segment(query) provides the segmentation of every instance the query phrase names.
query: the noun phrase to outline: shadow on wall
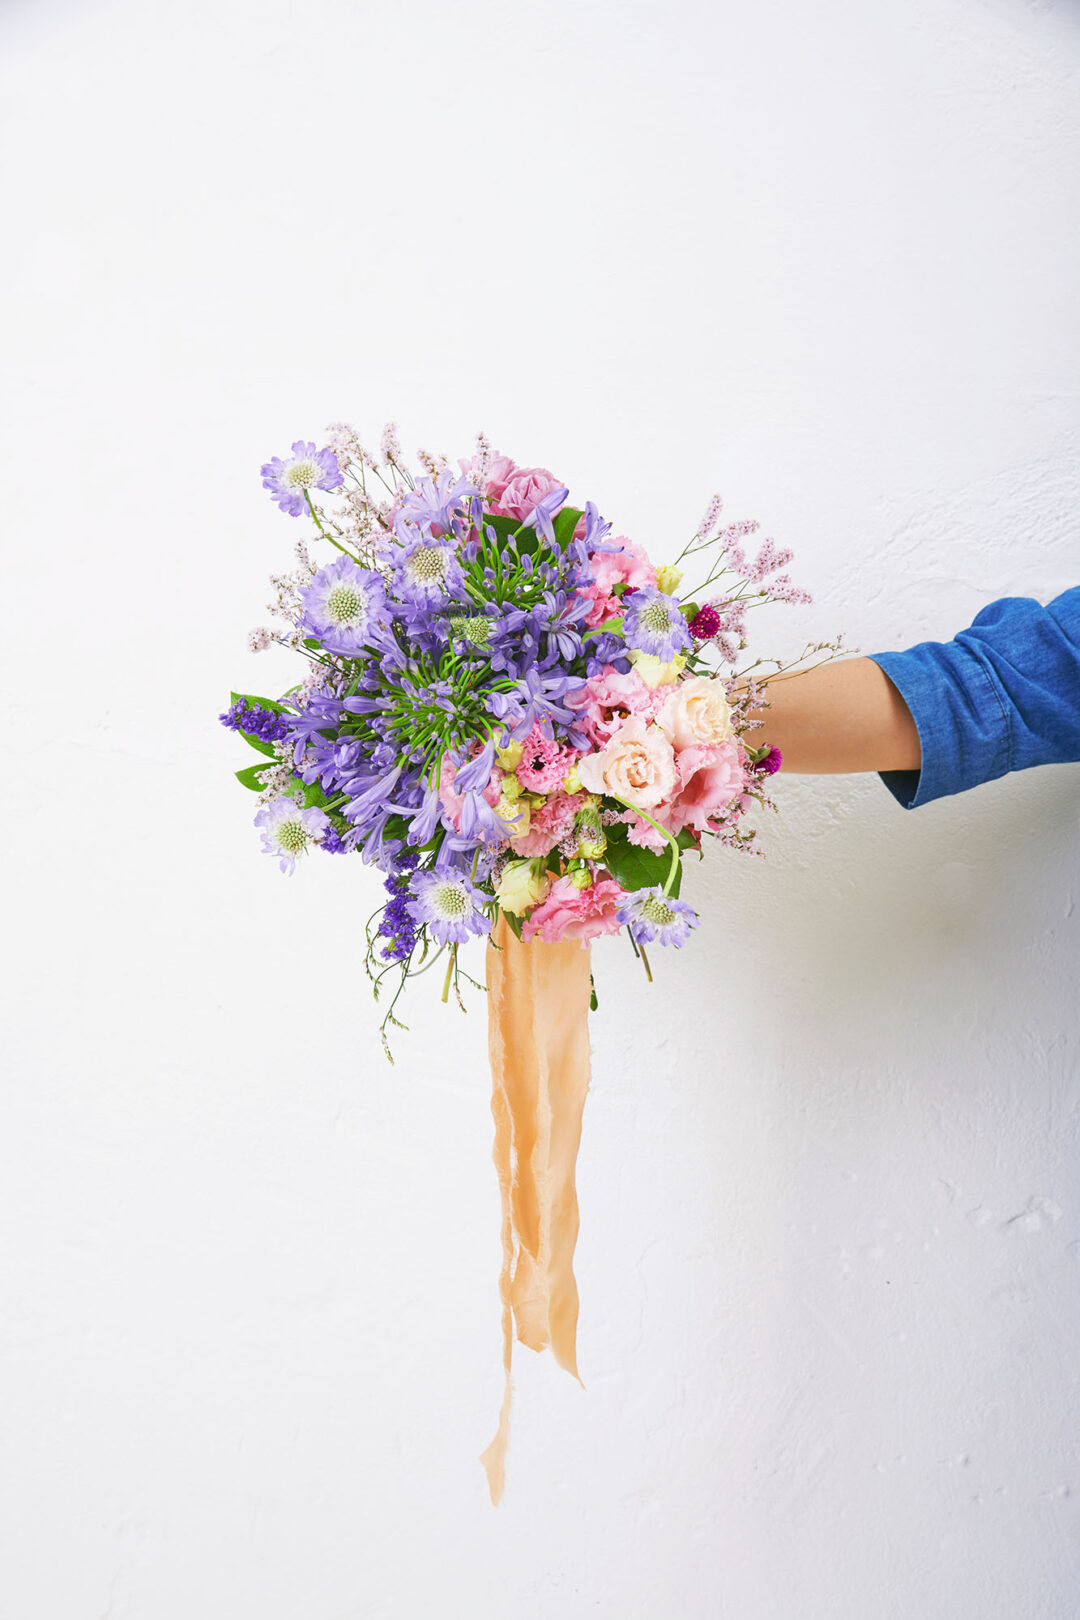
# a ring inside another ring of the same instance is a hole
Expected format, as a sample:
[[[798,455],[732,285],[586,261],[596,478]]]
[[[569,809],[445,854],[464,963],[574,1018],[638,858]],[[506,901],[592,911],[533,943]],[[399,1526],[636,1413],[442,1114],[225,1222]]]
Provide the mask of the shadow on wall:
[[[763,828],[769,852],[766,861],[731,861],[707,874],[703,930],[710,955],[724,954],[724,974],[740,1002],[760,1003],[765,982],[777,1015],[762,1028],[763,1054],[790,1058],[793,1039],[803,1068],[877,1069],[953,1045],[969,1067],[982,1030],[1002,1019],[1040,1018],[1049,1037],[1065,1021],[1069,972],[1059,933],[1072,908],[1080,857],[1076,807],[1077,767],[1061,766],[1017,775],[913,812],[903,812],[876,781],[792,779],[784,788],[780,826]],[[716,937],[732,925],[735,912],[743,935],[737,952]]]

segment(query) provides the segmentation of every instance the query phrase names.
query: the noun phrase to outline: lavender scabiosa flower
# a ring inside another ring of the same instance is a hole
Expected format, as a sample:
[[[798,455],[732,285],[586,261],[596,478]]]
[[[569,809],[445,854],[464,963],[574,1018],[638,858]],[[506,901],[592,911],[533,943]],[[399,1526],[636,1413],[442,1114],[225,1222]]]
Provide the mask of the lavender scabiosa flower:
[[[297,858],[306,853],[312,844],[321,842],[331,824],[326,813],[315,807],[306,808],[285,796],[271,800],[255,817],[255,825],[261,829],[264,852],[278,858],[281,871],[288,875],[293,875]]]
[[[439,871],[416,871],[412,877],[410,887],[414,898],[408,905],[408,912],[418,924],[426,925],[438,943],[463,943],[472,935],[481,935],[490,932],[491,919],[486,909],[490,902],[487,896],[477,889],[463,872],[446,869]]]
[[[270,491],[273,499],[286,514],[294,516],[302,516],[307,506],[306,491],[313,489],[331,491],[341,486],[344,481],[335,453],[328,448],[318,449],[313,442],[297,441],[292,444],[292,457],[287,459],[275,457],[261,468],[263,487]]]
[[[301,594],[302,609],[301,628],[317,638],[328,651],[345,656],[359,656],[373,637],[385,606],[385,588],[381,576],[372,570],[362,568],[350,558],[343,556],[320,570]]]
[[[393,567],[392,584],[395,593],[409,603],[422,606],[445,599],[461,582],[462,572],[454,545],[411,530],[404,524],[397,530],[401,543],[393,548],[390,559]]]
[[[670,662],[678,653],[691,650],[692,644],[691,635],[677,599],[651,586],[645,586],[624,594],[626,606],[623,633],[628,646],[658,658],[663,662]]]
[[[619,905],[617,915],[620,924],[629,926],[636,940],[645,944],[654,940],[663,945],[673,945],[680,948],[685,944],[690,932],[698,923],[697,915],[688,903],[664,894],[660,885],[631,892]]]

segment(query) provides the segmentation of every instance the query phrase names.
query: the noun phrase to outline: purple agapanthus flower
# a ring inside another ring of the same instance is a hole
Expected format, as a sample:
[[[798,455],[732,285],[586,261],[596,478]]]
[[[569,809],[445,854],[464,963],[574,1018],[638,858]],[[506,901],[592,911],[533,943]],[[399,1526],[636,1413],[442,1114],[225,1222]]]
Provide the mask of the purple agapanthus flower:
[[[319,570],[302,594],[303,612],[300,626],[320,641],[327,651],[346,656],[359,656],[373,639],[385,607],[385,587],[381,576],[372,570],[362,568],[349,557],[343,556]]]
[[[255,817],[255,825],[262,830],[263,851],[278,858],[281,870],[287,875],[293,875],[297,858],[307,852],[311,845],[321,842],[331,824],[325,812],[315,807],[304,807],[287,797],[272,799]]]
[[[661,592],[656,587],[646,586],[624,596],[625,613],[623,632],[626,643],[630,647],[669,663],[679,653],[691,650],[693,640],[677,599]]]
[[[654,940],[663,945],[673,945],[679,949],[685,944],[690,932],[698,923],[698,915],[688,903],[664,894],[660,885],[638,890],[628,894],[618,907],[617,918],[620,924],[629,926],[635,939],[645,944]]]
[[[413,874],[410,887],[414,898],[407,907],[409,913],[417,923],[426,925],[438,943],[464,943],[470,936],[489,933],[492,919],[486,909],[490,901],[463,872],[448,869],[441,871],[419,871]]]
[[[464,516],[471,515],[471,503],[480,496],[480,491],[466,476],[455,477],[451,470],[445,470],[436,476],[422,479],[403,501],[399,512],[405,522],[419,528],[438,529],[444,534],[453,534],[459,537],[464,528]]]
[[[565,502],[570,488],[563,486],[551,491],[537,502],[530,513],[523,521],[522,527],[533,527],[547,539],[550,544],[555,545],[553,519]]]
[[[273,499],[287,515],[301,516],[307,508],[306,490],[315,489],[331,491],[341,486],[344,481],[336,456],[329,448],[317,449],[313,442],[297,441],[292,444],[292,456],[288,460],[275,457],[261,468],[263,487],[270,491]]]

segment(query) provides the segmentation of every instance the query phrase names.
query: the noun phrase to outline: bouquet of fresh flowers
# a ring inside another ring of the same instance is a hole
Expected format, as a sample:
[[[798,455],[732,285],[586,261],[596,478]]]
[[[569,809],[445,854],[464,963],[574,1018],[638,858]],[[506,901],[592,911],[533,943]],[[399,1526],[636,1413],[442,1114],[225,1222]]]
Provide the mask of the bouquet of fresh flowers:
[[[289,874],[305,851],[357,852],[384,871],[389,897],[367,927],[367,962],[377,991],[388,973],[403,984],[445,954],[444,999],[463,973],[458,948],[503,917],[521,940],[582,941],[625,930],[648,973],[647,944],[683,946],[698,917],[681,895],[682,857],[708,839],[752,851],[756,833],[742,822],[752,804],[768,804],[767,782],[781,762],[776,750],[754,746],[746,716],[762,701],[763,661],[740,671],[748,609],[766,603],[810,600],[784,571],[791,555],[767,539],[750,562],[743,544],[759,525],[745,520],[718,529],[719,496],[673,564],[656,566],[641,546],[613,533],[593,503],[567,505],[569,490],[550,473],[493,453],[484,436],[459,472],[421,451],[425,476],[410,474],[391,427],[374,457],[347,426],[335,426],[324,449],[301,441],[262,468],[263,481],[284,513],[309,519],[336,556],[319,566],[301,540],[298,573],[276,577],[276,611],[288,628],[252,632],[253,650],[279,641],[296,649],[311,665],[306,678],[278,700],[235,694],[223,721],[271,761],[236,773],[259,794],[263,846]],[[682,566],[709,553],[701,578],[684,591]],[[396,993],[383,1023],[395,1022]]]
[[[809,600],[784,571],[791,555],[766,538],[750,561],[743,546],[759,525],[744,520],[720,528],[717,496],[675,562],[660,566],[601,516],[595,504],[568,505],[569,489],[544,468],[521,468],[479,436],[475,453],[456,468],[420,451],[424,474],[414,478],[389,427],[376,457],[342,424],[322,449],[304,441],[262,467],[263,483],[286,514],[311,520],[315,535],[298,543],[299,571],[273,578],[281,629],[252,632],[252,650],[284,643],[308,660],[307,676],[277,700],[237,693],[222,720],[265,757],[236,775],[258,795],[263,846],[288,874],[313,846],[335,855],[355,851],[383,871],[388,897],[367,925],[366,958],[377,996],[388,974],[398,979],[382,1025],[384,1046],[403,985],[444,956],[443,1000],[465,974],[459,951],[473,936],[488,936],[487,978],[496,1165],[502,1194],[504,1398],[497,1436],[483,1456],[493,1501],[501,1495],[508,1428],[511,1340],[551,1350],[576,1375],[577,1294],[571,1267],[577,1226],[574,1166],[589,1075],[590,941],[624,930],[648,974],[647,945],[683,946],[698,917],[681,894],[682,858],[709,839],[753,853],[755,834],[743,821],[753,805],[769,805],[768,780],[781,763],[777,750],[754,745],[752,715],[781,664],[758,659],[742,668],[748,610],[765,603]],[[682,565],[699,567],[700,577],[684,590]],[[808,646],[794,663],[839,644]],[[316,563],[312,542],[335,553]]]

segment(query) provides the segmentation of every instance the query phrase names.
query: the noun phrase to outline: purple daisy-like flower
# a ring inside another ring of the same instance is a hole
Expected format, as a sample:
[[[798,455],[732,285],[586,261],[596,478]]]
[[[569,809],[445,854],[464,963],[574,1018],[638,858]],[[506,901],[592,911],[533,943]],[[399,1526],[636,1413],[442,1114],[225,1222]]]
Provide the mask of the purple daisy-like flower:
[[[390,559],[393,567],[392,585],[396,594],[414,606],[426,607],[437,601],[444,601],[462,581],[462,571],[456,548],[452,543],[410,530],[403,525],[398,532],[402,543],[393,549]]]
[[[344,480],[336,456],[329,448],[318,449],[313,442],[297,441],[292,444],[292,456],[288,460],[275,457],[261,468],[263,487],[270,491],[273,499],[286,514],[294,516],[301,516],[308,507],[304,492],[311,489],[330,491],[342,486]]]
[[[318,807],[303,807],[288,797],[281,797],[273,800],[255,816],[255,825],[261,829],[264,852],[278,858],[281,871],[292,876],[297,858],[307,852],[311,845],[321,842],[331,824],[328,816]]]
[[[626,643],[630,647],[669,662],[680,652],[689,651],[692,646],[691,634],[676,598],[663,593],[655,587],[645,586],[625,594],[623,600],[626,605],[623,632]]]
[[[414,897],[406,908],[416,923],[426,925],[439,943],[463,943],[472,935],[481,935],[490,932],[491,920],[486,908],[490,903],[488,897],[478,890],[464,873],[449,868],[439,871],[416,871],[409,886]]]
[[[359,656],[371,640],[385,608],[385,586],[379,573],[361,567],[349,557],[342,556],[319,571],[302,594],[303,612],[300,626],[320,641],[327,651],[346,656]]]
[[[645,943],[655,940],[662,945],[673,945],[679,949],[685,944],[690,932],[698,923],[698,916],[689,904],[665,894],[660,885],[635,891],[627,896],[618,906],[617,917],[620,924],[629,926],[636,940]]]

